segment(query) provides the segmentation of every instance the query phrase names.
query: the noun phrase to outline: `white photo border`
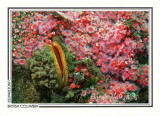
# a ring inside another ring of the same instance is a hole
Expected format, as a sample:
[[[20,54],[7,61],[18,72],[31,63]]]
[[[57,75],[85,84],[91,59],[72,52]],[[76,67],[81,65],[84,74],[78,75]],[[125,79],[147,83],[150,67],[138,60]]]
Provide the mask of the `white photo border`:
[[[8,88],[7,86],[8,92],[8,97],[7,101],[8,103],[8,107],[16,106],[21,108],[28,107],[37,107],[41,108],[48,107],[153,107],[153,7],[8,7],[8,48]],[[79,103],[34,103],[30,104],[26,103],[21,104],[19,103],[12,103],[12,80],[12,65],[11,58],[12,54],[11,47],[12,49],[11,38],[11,11],[14,11],[12,10],[17,11],[40,11],[38,10],[45,11],[65,11],[77,11],[75,10],[91,11],[95,10],[102,11],[104,10],[111,11],[149,11],[149,67],[150,65],[149,72],[149,94],[148,99],[149,97],[149,103],[126,103],[120,104],[122,103],[103,104],[99,104]]]

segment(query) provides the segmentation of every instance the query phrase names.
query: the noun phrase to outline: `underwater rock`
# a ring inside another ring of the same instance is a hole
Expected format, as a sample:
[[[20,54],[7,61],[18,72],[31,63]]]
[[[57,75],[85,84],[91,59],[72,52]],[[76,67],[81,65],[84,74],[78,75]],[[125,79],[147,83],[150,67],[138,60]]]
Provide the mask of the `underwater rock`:
[[[40,95],[38,91],[37,93],[37,91],[31,80],[32,79],[27,78],[29,77],[29,73],[27,69],[23,66],[19,65],[14,65],[13,73],[14,71],[14,73],[12,77],[12,82],[13,80],[12,87],[12,103],[39,103],[40,101]]]

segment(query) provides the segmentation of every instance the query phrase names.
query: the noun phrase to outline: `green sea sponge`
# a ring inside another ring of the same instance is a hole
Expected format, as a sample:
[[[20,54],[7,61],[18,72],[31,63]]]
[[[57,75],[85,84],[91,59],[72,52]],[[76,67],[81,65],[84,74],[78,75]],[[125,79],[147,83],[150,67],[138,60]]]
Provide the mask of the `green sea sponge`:
[[[28,68],[30,69],[31,73],[31,79],[32,79],[35,86],[45,88],[54,88],[54,87],[58,82],[57,77],[58,79],[58,77],[53,60],[54,60],[54,57],[53,57],[49,48],[47,44],[46,44],[44,48],[42,50],[38,50],[34,51],[33,56],[33,57],[27,60]]]
[[[73,98],[74,97],[74,93],[71,91],[69,91],[65,97],[66,99]]]
[[[43,87],[45,87],[55,89],[59,88],[60,89],[68,84],[68,75],[69,73],[74,71],[75,67],[74,62],[75,58],[74,54],[70,53],[70,51],[69,51],[64,43],[64,40],[62,36],[55,36],[53,39],[54,42],[50,44],[45,44],[44,48],[40,50],[35,50],[32,56],[32,58],[27,59],[27,65],[29,69],[31,72],[31,78],[36,86]],[[59,54],[56,53],[59,52]],[[44,81],[47,80],[49,81]],[[57,56],[58,55],[60,56]]]

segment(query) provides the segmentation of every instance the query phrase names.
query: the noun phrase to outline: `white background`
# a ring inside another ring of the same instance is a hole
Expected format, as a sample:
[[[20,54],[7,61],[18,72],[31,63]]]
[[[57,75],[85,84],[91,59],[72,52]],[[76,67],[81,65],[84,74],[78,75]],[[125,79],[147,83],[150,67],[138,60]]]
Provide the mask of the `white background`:
[[[16,116],[52,116],[56,115],[61,116],[86,116],[84,115],[93,116],[147,116],[160,116],[160,67],[160,13],[160,0],[0,0],[0,116],[7,116],[11,115]],[[154,99],[153,106],[155,107],[117,107],[95,108],[41,108],[37,109],[25,108],[7,108],[7,72],[8,68],[7,63],[7,27],[7,8],[10,7],[153,7],[153,51],[153,61],[154,59],[153,66],[153,90],[154,88],[153,101]]]

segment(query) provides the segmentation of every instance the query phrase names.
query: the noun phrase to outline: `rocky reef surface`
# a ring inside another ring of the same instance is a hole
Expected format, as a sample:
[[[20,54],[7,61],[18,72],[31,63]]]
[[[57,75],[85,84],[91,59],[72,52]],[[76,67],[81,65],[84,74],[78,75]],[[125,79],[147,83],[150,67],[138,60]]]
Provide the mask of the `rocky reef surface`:
[[[149,35],[148,32],[148,11],[12,11],[12,88],[12,102],[15,103],[144,103],[148,102],[148,83],[149,77],[148,54]]]

